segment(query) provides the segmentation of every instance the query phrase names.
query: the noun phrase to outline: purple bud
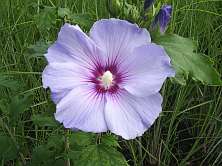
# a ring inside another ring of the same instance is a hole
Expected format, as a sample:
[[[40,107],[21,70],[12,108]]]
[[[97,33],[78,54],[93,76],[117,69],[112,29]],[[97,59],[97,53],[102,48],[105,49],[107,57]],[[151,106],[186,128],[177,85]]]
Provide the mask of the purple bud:
[[[148,9],[154,2],[154,0],[145,0],[144,3],[144,11]]]
[[[160,32],[163,33],[165,32],[170,21],[172,12],[172,6],[170,5],[164,5],[160,10],[159,12],[154,19],[154,20],[151,26],[153,29],[157,27],[159,24],[160,30]]]

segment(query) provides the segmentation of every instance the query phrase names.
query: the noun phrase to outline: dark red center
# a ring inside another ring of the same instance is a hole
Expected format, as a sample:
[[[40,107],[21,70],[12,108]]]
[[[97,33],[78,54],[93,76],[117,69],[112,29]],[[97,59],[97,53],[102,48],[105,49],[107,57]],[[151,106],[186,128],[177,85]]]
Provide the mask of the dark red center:
[[[123,81],[121,73],[118,70],[117,65],[113,64],[111,65],[105,65],[107,66],[97,65],[95,68],[92,72],[93,75],[94,76],[89,79],[90,82],[94,83],[96,92],[99,93],[110,93],[112,94],[117,92],[119,88],[119,84]],[[112,85],[108,88],[105,88],[101,83],[101,79],[100,79],[106,71],[110,71],[112,73],[113,77]]]

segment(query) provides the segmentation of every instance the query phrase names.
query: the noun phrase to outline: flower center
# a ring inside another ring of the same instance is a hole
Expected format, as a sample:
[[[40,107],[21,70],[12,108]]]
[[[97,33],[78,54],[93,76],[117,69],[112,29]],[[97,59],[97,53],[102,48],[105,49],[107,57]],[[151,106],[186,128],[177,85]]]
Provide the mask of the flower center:
[[[113,75],[108,69],[106,72],[105,71],[101,77],[101,79],[102,85],[103,85],[105,89],[109,89],[110,87],[113,83]]]

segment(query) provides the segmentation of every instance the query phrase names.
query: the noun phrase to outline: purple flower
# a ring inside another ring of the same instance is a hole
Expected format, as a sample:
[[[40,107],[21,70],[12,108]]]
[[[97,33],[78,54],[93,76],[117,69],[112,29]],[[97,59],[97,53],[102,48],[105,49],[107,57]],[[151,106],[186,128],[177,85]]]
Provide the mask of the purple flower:
[[[141,29],[136,25],[123,20],[115,19],[103,19],[95,23],[90,32],[89,37],[76,25],[65,24],[59,32],[57,41],[48,49],[48,53],[45,55],[49,63],[44,70],[42,75],[44,89],[49,87],[52,93],[52,99],[56,104],[56,109],[55,118],[65,126],[65,128],[77,129],[88,132],[104,132],[108,130],[127,139],[132,139],[143,134],[153,123],[161,111],[162,98],[159,91],[166,78],[175,74],[170,64],[170,59],[162,47],[158,45],[151,43],[150,35],[146,29]]]
[[[151,26],[153,27],[151,28],[156,28],[158,25],[160,28],[160,32],[163,33],[166,31],[167,26],[169,23],[171,18],[172,10],[172,6],[168,5],[164,5],[160,10],[159,12],[154,19],[154,20]]]

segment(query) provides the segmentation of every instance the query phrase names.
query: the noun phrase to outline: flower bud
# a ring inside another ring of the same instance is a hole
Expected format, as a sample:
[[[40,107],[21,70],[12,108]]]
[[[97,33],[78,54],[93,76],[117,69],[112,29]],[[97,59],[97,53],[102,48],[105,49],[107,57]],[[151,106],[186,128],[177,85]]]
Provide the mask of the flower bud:
[[[154,0],[145,0],[144,3],[144,11],[145,11],[149,8],[151,7],[154,2]]]
[[[157,27],[158,26],[159,26],[161,34],[162,32],[163,34],[166,30],[171,18],[172,10],[172,6],[170,5],[164,5],[160,10],[158,14],[155,17],[153,22],[152,23],[151,28],[153,28],[153,29]]]

